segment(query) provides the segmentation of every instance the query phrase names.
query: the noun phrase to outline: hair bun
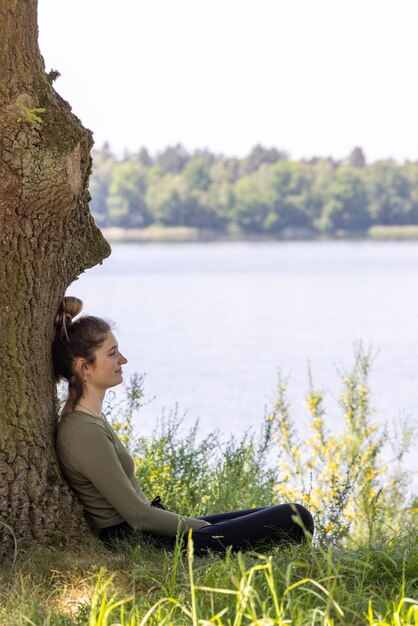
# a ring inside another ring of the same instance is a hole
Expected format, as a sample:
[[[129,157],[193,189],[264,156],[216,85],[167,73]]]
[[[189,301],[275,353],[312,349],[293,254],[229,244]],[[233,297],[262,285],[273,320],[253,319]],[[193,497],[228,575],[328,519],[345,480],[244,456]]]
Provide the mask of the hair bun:
[[[76,317],[81,311],[83,307],[83,302],[78,298],[70,296],[63,297],[63,299],[55,319],[55,325],[61,337],[68,337],[67,332],[67,328],[71,323],[74,317]]]

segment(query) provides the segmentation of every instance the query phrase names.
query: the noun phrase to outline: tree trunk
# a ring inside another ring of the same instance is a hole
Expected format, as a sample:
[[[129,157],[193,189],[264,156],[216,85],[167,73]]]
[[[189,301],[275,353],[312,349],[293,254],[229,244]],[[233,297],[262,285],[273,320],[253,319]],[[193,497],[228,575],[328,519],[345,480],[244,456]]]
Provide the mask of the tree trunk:
[[[67,288],[84,270],[102,261],[111,250],[96,226],[88,208],[88,182],[91,166],[92,135],[71,112],[71,108],[54,90],[44,68],[44,63],[38,47],[37,0],[0,0],[0,519],[12,528],[16,536],[42,545],[57,539],[72,538],[88,532],[81,508],[62,477],[55,454],[56,392],[52,374],[51,351],[54,316]],[[0,522],[0,532],[3,542],[10,542],[10,534]]]

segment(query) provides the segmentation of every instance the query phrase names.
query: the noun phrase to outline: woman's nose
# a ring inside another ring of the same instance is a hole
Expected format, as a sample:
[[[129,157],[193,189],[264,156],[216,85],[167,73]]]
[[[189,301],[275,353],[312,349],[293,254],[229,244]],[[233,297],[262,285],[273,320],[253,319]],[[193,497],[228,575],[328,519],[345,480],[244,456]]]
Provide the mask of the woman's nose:
[[[122,364],[126,364],[128,362],[125,356],[121,354],[120,355],[119,362]]]

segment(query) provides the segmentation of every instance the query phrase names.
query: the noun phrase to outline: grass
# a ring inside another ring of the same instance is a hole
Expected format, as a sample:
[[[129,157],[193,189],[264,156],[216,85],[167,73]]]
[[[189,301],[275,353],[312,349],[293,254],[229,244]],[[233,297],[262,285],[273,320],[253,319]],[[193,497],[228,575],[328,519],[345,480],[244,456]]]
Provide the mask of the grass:
[[[167,242],[179,243],[213,241],[293,241],[360,240],[418,240],[418,225],[401,225],[387,226],[381,225],[373,226],[363,231],[353,232],[339,230],[333,234],[317,233],[301,228],[287,228],[277,235],[243,233],[239,231],[234,232],[221,232],[209,229],[200,229],[193,227],[172,227],[153,225],[146,228],[136,228],[106,227],[102,228],[104,236],[112,243],[144,243]]]
[[[213,624],[238,626],[245,624],[321,624],[418,625],[418,549],[416,537],[411,533],[389,535],[374,544],[361,544],[351,547],[288,546],[274,549],[267,555],[249,553],[196,559],[177,550],[170,552],[161,551],[143,542],[136,545],[121,544],[118,553],[109,552],[93,540],[90,546],[68,552],[58,551],[20,553],[11,577],[11,563],[2,566],[0,622],[3,626],[31,624],[38,626],[107,626],[119,624],[127,626],[174,624]]]
[[[109,552],[93,537],[87,545],[75,545],[65,550],[52,546],[46,551],[29,550],[17,544],[14,553],[0,562],[0,626],[183,626],[318,625],[418,626],[418,574],[417,499],[407,491],[407,474],[400,465],[413,439],[413,426],[409,423],[399,435],[393,461],[383,463],[385,441],[395,438],[371,422],[376,411],[369,402],[368,377],[372,359],[361,347],[356,348],[355,362],[350,372],[343,372],[340,405],[343,420],[327,412],[325,395],[314,387],[311,376],[303,416],[295,417],[286,395],[286,384],[279,380],[276,403],[265,418],[256,438],[250,435],[224,442],[216,432],[199,442],[196,425],[184,435],[181,420],[175,413],[162,420],[149,440],[134,435],[133,420],[141,405],[143,379],[133,377],[124,404],[108,406],[115,428],[135,458],[138,476],[149,497],[160,494],[168,508],[192,515],[276,503],[290,498],[304,503],[313,511],[317,530],[312,544],[275,547],[264,554],[252,552],[194,558],[191,538],[186,552],[177,545],[174,551],[160,550],[139,536],[133,543],[121,542],[117,551]],[[305,418],[311,430],[306,440],[299,437],[296,424]],[[276,451],[277,465],[267,466],[265,458]],[[343,424],[338,432],[329,429],[327,424]]]
[[[418,226],[414,225],[396,226],[382,226],[374,226],[369,229],[367,234],[370,239],[379,240],[418,240]]]

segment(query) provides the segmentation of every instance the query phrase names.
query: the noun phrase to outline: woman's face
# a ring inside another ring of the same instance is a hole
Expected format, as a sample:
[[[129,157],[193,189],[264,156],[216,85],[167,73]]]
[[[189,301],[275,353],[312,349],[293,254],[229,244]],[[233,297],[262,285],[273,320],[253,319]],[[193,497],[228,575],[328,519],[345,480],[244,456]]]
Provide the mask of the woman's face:
[[[123,379],[122,374],[122,365],[126,364],[127,360],[119,350],[117,341],[112,332],[109,332],[103,344],[96,350],[95,357],[95,363],[86,365],[85,374],[85,378],[87,386],[91,386],[97,389],[107,389],[121,383]]]

